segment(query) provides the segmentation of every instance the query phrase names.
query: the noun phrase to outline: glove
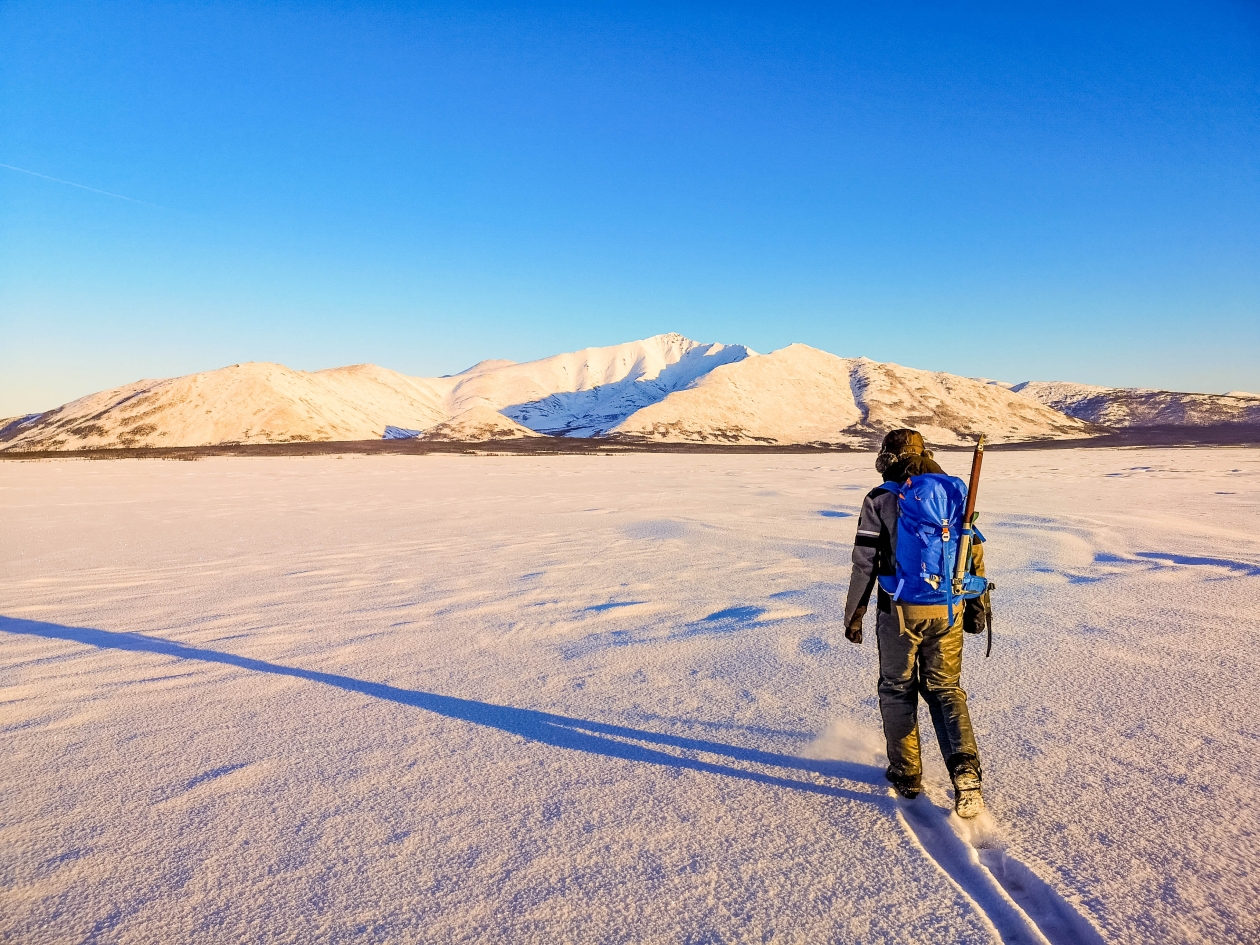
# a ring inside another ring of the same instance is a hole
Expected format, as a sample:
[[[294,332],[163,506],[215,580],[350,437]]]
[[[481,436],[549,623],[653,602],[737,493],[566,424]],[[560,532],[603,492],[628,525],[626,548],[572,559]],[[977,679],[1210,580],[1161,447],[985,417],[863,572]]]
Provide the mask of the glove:
[[[963,628],[966,633],[973,634],[983,633],[992,623],[992,612],[987,591],[982,597],[967,600],[964,606]]]
[[[862,622],[858,621],[845,628],[845,635],[848,640],[856,644],[861,644],[863,640]]]

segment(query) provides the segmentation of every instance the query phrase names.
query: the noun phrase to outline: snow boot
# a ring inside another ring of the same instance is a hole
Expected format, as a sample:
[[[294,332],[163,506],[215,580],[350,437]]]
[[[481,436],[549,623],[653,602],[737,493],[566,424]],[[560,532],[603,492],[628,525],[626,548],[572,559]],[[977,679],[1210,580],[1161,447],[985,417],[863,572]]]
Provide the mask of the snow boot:
[[[962,819],[970,819],[975,817],[985,809],[981,785],[982,779],[980,766],[977,760],[968,754],[951,760],[949,767],[955,795],[954,804],[956,814]]]
[[[901,797],[912,800],[918,796],[921,791],[921,774],[906,775],[896,770],[891,766],[886,769],[885,777],[893,786]]]

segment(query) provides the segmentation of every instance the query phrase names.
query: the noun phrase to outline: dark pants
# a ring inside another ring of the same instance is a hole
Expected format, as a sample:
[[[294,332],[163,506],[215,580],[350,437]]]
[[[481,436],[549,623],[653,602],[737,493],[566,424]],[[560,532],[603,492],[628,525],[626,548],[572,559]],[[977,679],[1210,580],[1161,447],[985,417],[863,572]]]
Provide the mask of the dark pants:
[[[880,664],[879,699],[890,766],[901,774],[912,775],[922,771],[918,725],[918,696],[922,695],[928,706],[942,755],[947,763],[956,755],[970,755],[978,761],[978,752],[969,716],[966,695],[960,685],[963,638],[961,614],[951,628],[947,618],[900,621],[897,613],[878,612],[876,625]]]

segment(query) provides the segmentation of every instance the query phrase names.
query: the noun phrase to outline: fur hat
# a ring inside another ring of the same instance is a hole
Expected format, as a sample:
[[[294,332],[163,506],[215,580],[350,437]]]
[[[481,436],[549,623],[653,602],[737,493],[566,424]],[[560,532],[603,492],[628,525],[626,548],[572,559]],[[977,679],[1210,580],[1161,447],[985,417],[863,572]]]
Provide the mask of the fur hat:
[[[884,436],[880,452],[875,461],[876,471],[882,476],[897,461],[912,455],[923,455],[929,458],[933,457],[931,451],[926,450],[922,436],[918,431],[907,428],[892,430]]]

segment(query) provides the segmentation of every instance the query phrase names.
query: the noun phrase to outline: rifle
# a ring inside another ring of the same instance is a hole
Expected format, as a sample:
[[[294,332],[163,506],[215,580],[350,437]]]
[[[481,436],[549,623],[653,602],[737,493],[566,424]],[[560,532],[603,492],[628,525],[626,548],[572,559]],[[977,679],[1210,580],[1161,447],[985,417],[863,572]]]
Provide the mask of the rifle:
[[[985,436],[981,434],[976,444],[973,456],[966,504],[962,522],[962,529],[958,554],[953,579],[953,590],[955,595],[961,595],[963,591],[963,579],[970,567],[975,524],[978,514],[975,508],[984,450]],[[988,626],[988,637],[986,651],[986,658],[991,651],[992,639],[992,619],[986,604],[986,618]]]

